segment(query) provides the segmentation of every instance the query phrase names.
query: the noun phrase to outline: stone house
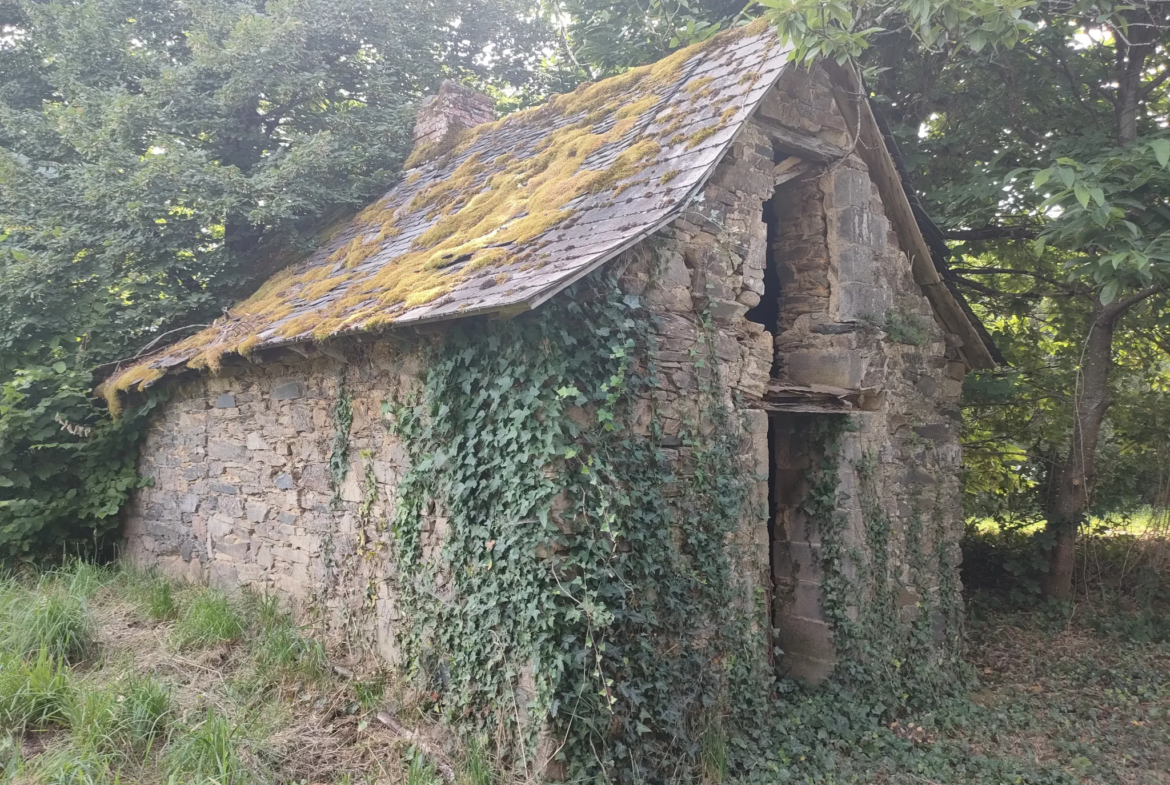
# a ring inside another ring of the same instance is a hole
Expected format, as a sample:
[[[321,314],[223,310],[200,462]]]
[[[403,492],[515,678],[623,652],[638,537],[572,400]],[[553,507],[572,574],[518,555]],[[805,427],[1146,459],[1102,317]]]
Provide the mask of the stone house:
[[[449,81],[420,112],[415,153],[400,184],[211,327],[114,376],[105,387],[111,401],[157,384],[170,389],[141,450],[141,472],[155,482],[138,493],[124,515],[125,558],[194,580],[277,593],[300,609],[314,608],[328,625],[363,637],[388,659],[398,656],[398,612],[386,558],[359,558],[362,543],[388,535],[366,523],[391,514],[410,459],[400,439],[385,426],[383,402],[416,389],[424,370],[418,350],[457,325],[512,318],[555,305],[574,283],[604,268],[652,315],[664,444],[679,431],[697,371],[694,347],[710,324],[721,369],[719,394],[744,425],[741,454],[751,473],[753,500],[737,524],[736,569],[747,585],[767,597],[767,617],[754,626],[780,650],[779,672],[815,680],[830,674],[839,655],[822,588],[822,535],[806,506],[817,422],[848,415],[835,470],[837,508],[858,576],[875,556],[866,532],[867,504],[889,523],[889,568],[903,621],[930,607],[935,635],[945,636],[948,622],[925,595],[955,590],[960,519],[958,401],[965,372],[994,365],[994,351],[931,255],[890,151],[855,76],[845,69],[800,69],[769,30],[751,26],[496,122],[488,100]],[[931,575],[912,577],[908,534],[926,509],[936,529],[924,547],[935,556]],[[348,410],[342,479],[332,470],[338,401],[344,386]],[[445,534],[442,520],[427,534],[439,549]]]

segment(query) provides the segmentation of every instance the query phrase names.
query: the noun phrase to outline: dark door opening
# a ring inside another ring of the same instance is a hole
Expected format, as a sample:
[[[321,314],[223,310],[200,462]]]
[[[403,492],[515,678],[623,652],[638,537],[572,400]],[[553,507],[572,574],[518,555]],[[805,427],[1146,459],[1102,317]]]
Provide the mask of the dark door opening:
[[[775,246],[778,240],[780,230],[779,219],[775,207],[774,197],[763,204],[763,219],[767,226],[766,253],[764,276],[764,292],[758,304],[747,312],[746,316],[748,320],[762,325],[766,331],[773,335],[777,334],[779,325],[781,286],[781,282],[775,258]]]

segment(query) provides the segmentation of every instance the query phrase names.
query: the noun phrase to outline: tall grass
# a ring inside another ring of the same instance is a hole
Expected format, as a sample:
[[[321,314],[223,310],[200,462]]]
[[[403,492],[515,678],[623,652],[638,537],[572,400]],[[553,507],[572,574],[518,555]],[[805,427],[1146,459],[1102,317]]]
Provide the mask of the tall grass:
[[[176,624],[172,634],[172,642],[180,649],[203,647],[238,640],[245,632],[245,621],[232,602],[223,593],[213,589],[201,589],[193,597]]]
[[[238,752],[238,728],[216,713],[213,709],[209,709],[205,718],[198,724],[175,737],[170,744],[163,759],[164,768],[172,781],[179,783],[212,781],[222,785],[235,785],[246,780],[245,770]]]
[[[67,719],[72,693],[70,672],[62,660],[52,655],[43,647],[35,658],[27,658],[7,652],[0,652],[0,731],[22,732],[28,728],[41,729],[64,725]]]
[[[50,578],[43,578],[33,591],[9,579],[0,588],[0,651],[23,657],[36,657],[43,649],[54,660],[78,661],[93,652],[94,626],[87,599],[88,583],[75,584]]]
[[[325,676],[328,670],[328,660],[323,646],[319,641],[301,635],[302,630],[295,622],[291,614],[280,609],[278,599],[270,595],[253,599],[254,614],[258,629],[251,649],[256,673],[260,680],[269,683],[289,678],[317,680]]]
[[[122,685],[77,689],[65,715],[72,739],[78,747],[113,753],[125,752],[148,755],[157,742],[164,739],[172,720],[171,696],[168,688],[151,678],[142,676],[133,676]]]

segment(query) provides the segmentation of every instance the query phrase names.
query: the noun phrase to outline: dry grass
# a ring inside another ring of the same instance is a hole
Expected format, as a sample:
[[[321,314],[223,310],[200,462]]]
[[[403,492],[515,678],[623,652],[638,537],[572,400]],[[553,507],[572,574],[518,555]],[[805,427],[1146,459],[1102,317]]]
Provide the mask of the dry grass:
[[[202,629],[224,630],[207,619],[222,610],[217,597],[209,605],[206,590],[172,585],[161,604],[158,577],[114,571],[101,573],[82,591],[60,576],[30,584],[7,581],[2,588],[40,593],[61,592],[85,602],[90,639],[84,657],[69,660],[63,710],[46,721],[16,725],[0,720],[0,782],[27,785],[55,783],[200,783],[315,783],[436,785],[451,776],[468,782],[460,764],[466,758],[460,746],[427,717],[410,695],[384,687],[388,677],[372,659],[359,657],[337,645],[322,645],[269,601],[231,597],[226,604],[246,631],[241,635],[193,635],[182,627],[194,608],[204,607]],[[154,701],[150,723],[121,721],[134,690]]]

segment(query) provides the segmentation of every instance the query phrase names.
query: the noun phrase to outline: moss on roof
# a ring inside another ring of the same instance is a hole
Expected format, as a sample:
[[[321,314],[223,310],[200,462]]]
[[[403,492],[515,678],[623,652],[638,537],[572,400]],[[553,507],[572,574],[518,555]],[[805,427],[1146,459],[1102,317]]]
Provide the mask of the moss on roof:
[[[553,260],[541,252],[551,237],[580,218],[577,214],[648,194],[642,186],[666,187],[686,168],[677,157],[697,147],[744,117],[749,89],[740,77],[739,42],[754,35],[761,43],[750,47],[754,63],[768,63],[772,78],[781,66],[771,50],[777,41],[762,22],[732,30],[652,64],[553,98],[547,103],[468,130],[416,151],[408,165],[415,167],[394,190],[359,213],[348,226],[310,258],[276,275],[222,320],[141,365],[120,373],[104,386],[114,409],[118,392],[153,384],[169,366],[217,369],[227,353],[249,355],[261,347],[307,339],[322,340],[350,331],[383,328],[421,307],[442,301],[469,279],[483,277],[485,287],[539,270]],[[726,65],[734,72],[721,82],[711,74],[714,65]],[[662,204],[675,204],[679,195],[662,194]]]

